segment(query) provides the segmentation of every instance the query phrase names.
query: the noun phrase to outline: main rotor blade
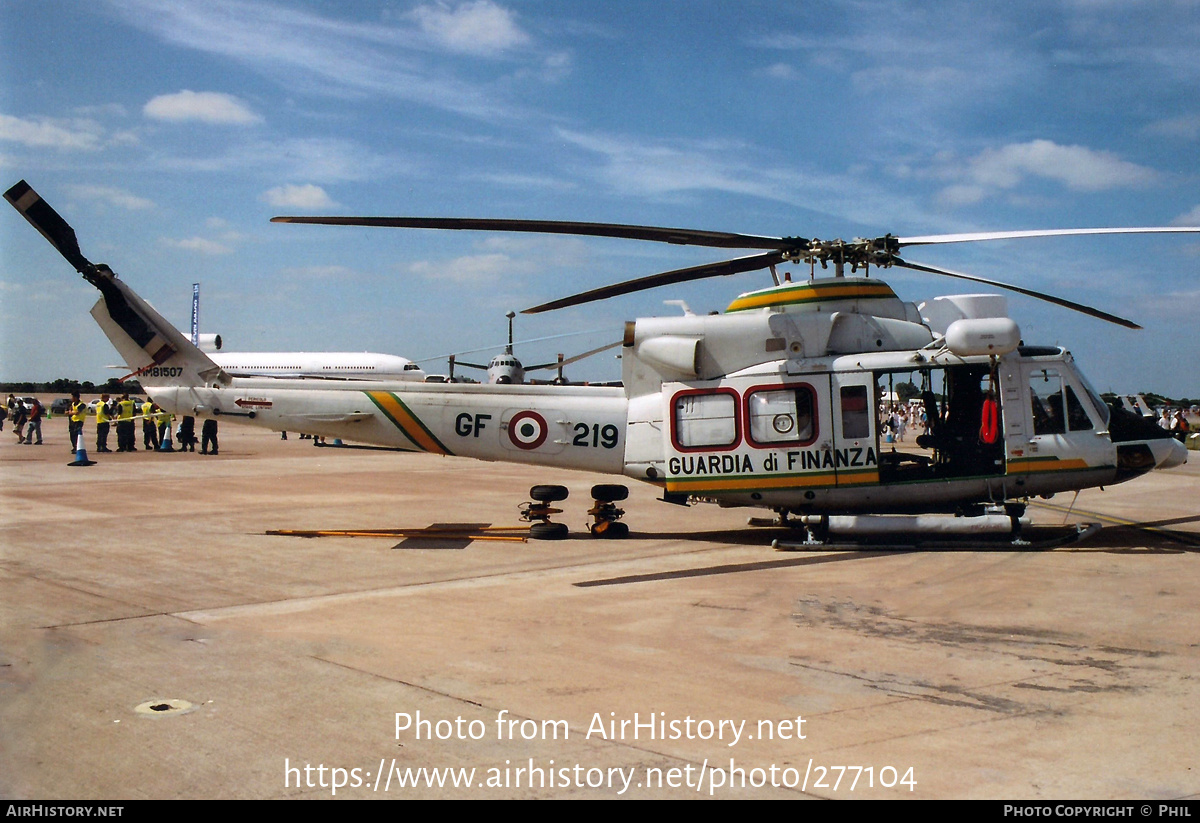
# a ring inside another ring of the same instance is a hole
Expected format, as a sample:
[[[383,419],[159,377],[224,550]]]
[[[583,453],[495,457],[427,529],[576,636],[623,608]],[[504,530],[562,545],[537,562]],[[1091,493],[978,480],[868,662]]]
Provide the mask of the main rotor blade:
[[[1006,283],[937,267],[898,259],[894,260],[894,265],[921,271],[948,276],[985,284],[1012,291],[1065,307],[1130,329],[1141,329],[1142,327],[1134,322],[1073,301]]]
[[[896,239],[900,246],[940,244],[997,240],[1086,235],[1176,233],[1200,233],[1200,227],[1119,227],[1117,228],[1091,228],[981,232],[935,235],[901,238]]]
[[[604,345],[559,361],[523,367],[526,372],[538,370],[554,369],[563,366],[569,365],[610,349],[614,348],[622,344],[622,339],[614,342]]]
[[[91,271],[94,267],[82,254],[75,234],[70,225],[22,179],[5,193],[5,197],[59,252],[79,273]]]
[[[523,310],[522,314],[533,314],[582,304],[666,285],[763,269],[780,263],[788,257],[784,251],[771,252],[660,273],[599,288]]]
[[[276,216],[270,222],[284,223],[481,231],[538,233],[635,239],[677,244],[739,249],[744,248],[777,249],[804,245],[808,241],[798,238],[783,238],[689,229],[619,224],[540,220],[471,218],[312,216]]]

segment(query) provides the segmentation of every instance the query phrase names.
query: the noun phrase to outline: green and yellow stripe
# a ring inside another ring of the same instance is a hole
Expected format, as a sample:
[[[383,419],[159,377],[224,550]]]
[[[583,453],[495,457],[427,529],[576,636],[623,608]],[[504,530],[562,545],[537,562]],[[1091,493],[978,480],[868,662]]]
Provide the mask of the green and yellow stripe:
[[[878,469],[856,471],[822,472],[770,475],[742,475],[696,476],[667,478],[666,485],[667,491],[694,494],[702,494],[706,492],[738,492],[771,491],[806,488],[825,488],[879,484]]]
[[[401,432],[418,448],[427,452],[444,455],[452,454],[406,405],[394,393],[381,391],[367,391],[366,395]]]
[[[1006,469],[1006,474],[1030,474],[1055,471],[1077,471],[1103,467],[1091,467],[1085,460],[1077,458],[1069,459],[1061,459],[1055,456],[1038,456],[1036,457],[1011,457],[1007,460]]]
[[[790,284],[740,295],[727,308],[727,313],[773,306],[801,304],[832,300],[897,298],[894,292],[887,284],[880,281],[869,283],[859,282],[815,281],[810,283]]]

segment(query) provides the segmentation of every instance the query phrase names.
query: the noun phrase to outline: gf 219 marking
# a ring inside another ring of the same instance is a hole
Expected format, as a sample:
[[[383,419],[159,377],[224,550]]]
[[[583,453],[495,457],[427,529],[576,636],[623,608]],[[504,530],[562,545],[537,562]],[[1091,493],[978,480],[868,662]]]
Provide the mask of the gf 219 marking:
[[[575,436],[571,444],[575,446],[594,447],[601,447],[607,449],[615,448],[619,438],[619,431],[616,425],[608,424],[602,426],[598,424],[576,423],[574,427]]]

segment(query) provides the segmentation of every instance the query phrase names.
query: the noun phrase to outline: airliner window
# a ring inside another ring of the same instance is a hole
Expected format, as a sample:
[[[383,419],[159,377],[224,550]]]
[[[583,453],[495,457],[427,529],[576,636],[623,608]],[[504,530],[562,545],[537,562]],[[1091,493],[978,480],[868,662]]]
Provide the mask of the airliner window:
[[[684,449],[726,447],[734,445],[738,439],[738,432],[736,412],[736,395],[722,392],[717,393],[686,394],[675,396],[673,413],[673,429],[676,446]]]
[[[747,396],[749,440],[757,445],[794,444],[811,442],[814,437],[813,404],[812,390],[807,385],[778,390],[755,391]]]

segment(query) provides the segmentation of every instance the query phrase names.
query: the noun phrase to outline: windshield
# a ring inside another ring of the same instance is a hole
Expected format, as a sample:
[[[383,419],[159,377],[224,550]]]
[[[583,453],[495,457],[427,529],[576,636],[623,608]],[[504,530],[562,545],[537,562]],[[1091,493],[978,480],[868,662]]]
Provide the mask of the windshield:
[[[1111,411],[1109,407],[1102,399],[1099,394],[1091,384],[1083,373],[1077,367],[1073,369],[1076,378],[1086,391],[1102,421],[1104,427],[1108,427],[1111,415]]]

